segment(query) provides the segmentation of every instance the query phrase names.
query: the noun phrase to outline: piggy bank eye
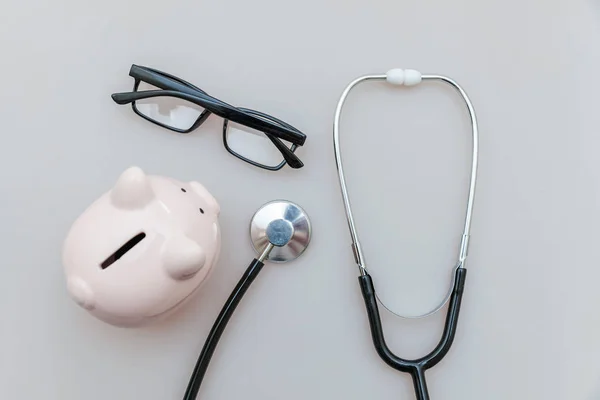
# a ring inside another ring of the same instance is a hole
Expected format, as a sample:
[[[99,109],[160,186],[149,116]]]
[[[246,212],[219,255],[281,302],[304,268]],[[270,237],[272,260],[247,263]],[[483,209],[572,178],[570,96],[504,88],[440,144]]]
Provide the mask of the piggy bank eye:
[[[186,189],[182,188],[181,187],[181,191],[185,193],[186,191],[187,193]]]
[[[199,211],[203,214],[204,214],[204,210],[201,208],[199,208]]]

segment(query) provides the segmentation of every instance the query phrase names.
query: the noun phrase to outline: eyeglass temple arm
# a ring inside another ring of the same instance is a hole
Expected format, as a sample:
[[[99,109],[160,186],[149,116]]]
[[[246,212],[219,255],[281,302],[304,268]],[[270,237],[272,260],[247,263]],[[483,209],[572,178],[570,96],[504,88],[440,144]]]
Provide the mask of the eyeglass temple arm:
[[[271,124],[246,112],[234,107],[213,99],[207,95],[199,96],[172,90],[146,90],[148,91],[114,93],[111,96],[116,103],[121,105],[128,104],[135,101],[153,97],[166,96],[176,97],[197,104],[226,119],[245,125],[263,132],[283,139],[297,145],[303,145],[306,139],[306,135],[300,132],[284,127]]]
[[[218,100],[214,101],[202,98],[203,102],[198,101],[199,98],[198,93],[192,94],[182,92],[174,90],[144,90],[146,91],[124,92],[114,93],[110,96],[116,103],[122,105],[149,98],[165,96],[181,98],[182,99],[199,105],[206,108],[204,102],[212,104],[213,107],[224,108],[219,104]]]
[[[149,97],[153,97],[153,94],[161,92],[160,90],[150,90],[152,91],[132,92],[128,92],[112,93],[111,97],[115,103],[122,105],[128,104],[138,100],[144,99]]]
[[[197,95],[198,93],[207,94],[204,91],[187,82],[176,77],[162,72],[159,73],[147,68],[135,65],[132,65],[129,75],[135,79],[140,80],[149,84],[165,90],[176,90],[193,95]]]
[[[303,167],[304,165],[300,159],[278,138],[268,133],[265,133],[266,135],[282,154],[287,163],[293,168],[297,169]],[[155,96],[153,95],[162,93],[161,89],[153,91],[131,92],[118,93],[112,94],[112,98],[116,103],[121,105],[130,103],[134,101]]]
[[[265,134],[277,148],[282,154],[285,160],[291,168],[297,169],[302,168],[304,165],[302,161],[278,138],[270,134],[266,133]]]

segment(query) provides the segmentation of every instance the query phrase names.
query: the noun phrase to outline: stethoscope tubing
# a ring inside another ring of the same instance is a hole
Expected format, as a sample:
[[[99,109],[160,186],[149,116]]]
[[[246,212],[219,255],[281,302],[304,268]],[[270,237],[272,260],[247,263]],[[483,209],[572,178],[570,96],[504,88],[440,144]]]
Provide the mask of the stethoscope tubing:
[[[472,103],[464,90],[452,79],[439,75],[423,75],[413,70],[402,71],[397,69],[381,75],[366,75],[353,80],[344,90],[336,107],[333,130],[334,152],[342,196],[352,243],[352,251],[360,274],[358,278],[367,313],[374,346],[380,358],[392,368],[411,375],[417,400],[430,400],[425,377],[425,371],[434,366],[447,354],[454,340],[458,324],[458,320],[467,272],[464,266],[468,253],[468,249],[477,175],[479,134],[477,121]],[[367,269],[352,212],[342,162],[339,136],[340,118],[344,103],[351,89],[360,83],[372,80],[386,80],[392,84],[411,86],[419,83],[423,80],[437,80],[448,84],[458,91],[463,99],[468,110],[472,126],[472,162],[469,188],[464,227],[459,249],[458,259],[454,269],[452,285],[442,303],[432,310],[422,315],[410,316],[398,314],[385,305],[377,295],[373,281]],[[403,318],[421,318],[434,314],[449,303],[443,333],[437,346],[428,354],[418,359],[408,360],[396,356],[387,346],[384,335],[378,308],[378,302],[393,314]]]
[[[264,266],[261,257],[253,259],[245,271],[222,308],[209,333],[192,373],[184,395],[183,400],[196,400],[201,384],[211,359],[216,349],[218,342],[237,306],[252,283],[256,278]],[[269,244],[269,250],[273,247]]]
[[[372,278],[368,273],[358,277],[359,282],[365,303],[372,335],[372,339],[377,352],[381,359],[394,369],[411,374],[416,395],[418,400],[430,400],[425,378],[425,371],[439,363],[449,350],[455,337],[462,298],[467,272],[466,268],[458,268],[456,272],[443,333],[438,345],[427,355],[418,359],[412,360],[403,359],[395,355],[387,346],[384,335],[377,303],[376,293]]]
[[[250,226],[250,235],[255,252],[259,252],[259,256],[252,260],[225,303],[215,321],[206,339],[200,354],[192,372],[183,400],[196,400],[202,382],[218,343],[230,319],[241,300],[262,269],[266,260],[273,262],[287,262],[295,259],[304,252],[310,242],[311,226],[308,216],[304,210],[296,204],[285,200],[275,200],[265,204],[254,214]]]

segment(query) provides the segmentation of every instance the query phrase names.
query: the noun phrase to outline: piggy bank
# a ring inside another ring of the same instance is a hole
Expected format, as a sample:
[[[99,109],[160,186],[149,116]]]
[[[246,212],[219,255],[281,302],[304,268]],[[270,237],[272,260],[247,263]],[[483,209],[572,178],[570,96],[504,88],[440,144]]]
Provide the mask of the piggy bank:
[[[221,245],[219,218],[220,208],[216,200],[204,186],[197,182],[181,182],[164,176],[146,175],[139,167],[131,167],[122,173],[112,188],[89,206],[73,223],[64,242],[62,251],[67,290],[76,303],[98,318],[113,325],[127,327],[139,326],[168,315],[181,307],[207,279],[218,259]]]

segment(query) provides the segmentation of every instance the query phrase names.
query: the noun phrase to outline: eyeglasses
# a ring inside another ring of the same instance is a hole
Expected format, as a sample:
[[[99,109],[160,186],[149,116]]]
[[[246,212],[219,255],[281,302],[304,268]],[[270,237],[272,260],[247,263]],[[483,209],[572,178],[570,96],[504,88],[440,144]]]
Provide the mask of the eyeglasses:
[[[306,135],[294,127],[272,116],[250,109],[232,106],[209,95],[199,88],[179,78],[151,68],[140,66],[133,64],[130,69],[129,75],[135,79],[133,92],[114,93],[111,98],[118,104],[122,105],[131,103],[133,111],[141,117],[157,125],[182,134],[187,134],[198,128],[212,113],[224,118],[223,131],[223,143],[228,152],[238,158],[260,168],[275,171],[279,170],[286,164],[295,169],[302,168],[303,164],[294,151],[305,143]]]

